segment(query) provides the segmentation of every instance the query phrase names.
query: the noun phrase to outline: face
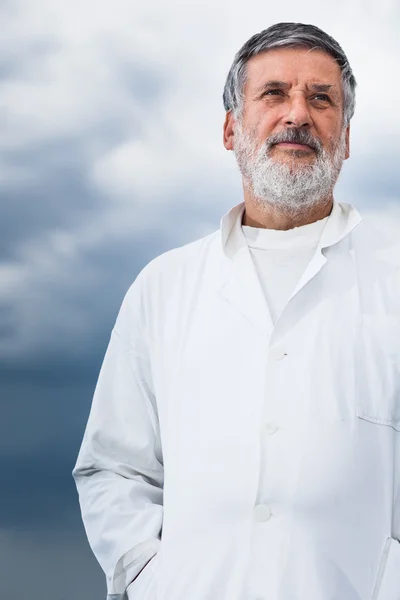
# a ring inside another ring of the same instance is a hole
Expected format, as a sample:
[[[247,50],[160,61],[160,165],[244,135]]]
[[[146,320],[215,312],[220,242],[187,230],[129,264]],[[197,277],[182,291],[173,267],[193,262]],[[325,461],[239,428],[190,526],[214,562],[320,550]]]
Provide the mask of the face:
[[[247,80],[244,91],[244,110],[240,121],[236,121],[230,111],[227,115],[224,127],[224,144],[226,148],[234,150],[240,169],[259,200],[271,203],[280,203],[287,208],[295,209],[302,204],[314,204],[321,201],[321,197],[331,192],[340,172],[343,160],[349,157],[349,127],[344,127],[343,116],[343,97],[340,68],[331,56],[321,51],[298,48],[283,48],[269,51],[255,57],[248,62]]]

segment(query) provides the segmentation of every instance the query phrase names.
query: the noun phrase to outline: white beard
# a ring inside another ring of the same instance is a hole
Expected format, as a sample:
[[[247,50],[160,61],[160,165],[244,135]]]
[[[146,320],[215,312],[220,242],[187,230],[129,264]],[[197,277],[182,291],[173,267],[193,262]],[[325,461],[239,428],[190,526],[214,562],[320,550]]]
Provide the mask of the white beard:
[[[267,154],[271,142],[285,141],[285,135],[291,135],[287,131],[269,138],[257,149],[257,144],[253,136],[244,130],[240,122],[236,122],[234,133],[234,151],[239,168],[244,178],[245,182],[252,190],[256,206],[263,211],[274,208],[280,212],[293,215],[306,211],[326,203],[332,192],[341,170],[346,151],[346,129],[344,127],[332,157],[317,139],[312,138],[308,132],[300,132],[303,136],[303,143],[307,143],[307,137],[316,147],[316,155],[313,161],[306,164],[296,157],[296,151],[284,161],[272,158]]]

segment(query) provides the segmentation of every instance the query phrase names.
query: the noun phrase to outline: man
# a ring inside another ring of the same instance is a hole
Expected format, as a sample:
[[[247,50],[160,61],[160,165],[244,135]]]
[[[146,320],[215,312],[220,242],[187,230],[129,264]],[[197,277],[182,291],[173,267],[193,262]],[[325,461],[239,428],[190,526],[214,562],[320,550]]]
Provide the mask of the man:
[[[104,360],[80,452],[73,473],[78,488],[83,519],[90,545],[106,575],[109,600],[158,600],[400,600],[400,259],[375,229],[366,223],[352,205],[335,201],[332,193],[344,160],[349,157],[350,121],[354,111],[355,79],[340,44],[315,26],[282,22],[252,37],[236,55],[225,85],[224,147],[234,152],[243,177],[244,201],[225,215],[217,232],[155,258],[143,269],[125,297]]]

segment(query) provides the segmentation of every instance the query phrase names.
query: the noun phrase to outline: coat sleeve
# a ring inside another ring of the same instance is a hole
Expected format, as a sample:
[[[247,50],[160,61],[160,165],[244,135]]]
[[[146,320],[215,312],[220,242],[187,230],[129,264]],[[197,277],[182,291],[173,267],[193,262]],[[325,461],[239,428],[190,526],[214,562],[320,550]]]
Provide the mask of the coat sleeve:
[[[78,492],[83,523],[90,546],[106,576],[107,586],[107,600],[122,600],[126,598],[126,589],[150,559],[157,554],[160,544],[163,513],[163,493],[164,473],[156,403],[152,382],[150,362],[139,286],[137,280],[126,295],[112,333],[100,372],[80,450],[72,473]]]

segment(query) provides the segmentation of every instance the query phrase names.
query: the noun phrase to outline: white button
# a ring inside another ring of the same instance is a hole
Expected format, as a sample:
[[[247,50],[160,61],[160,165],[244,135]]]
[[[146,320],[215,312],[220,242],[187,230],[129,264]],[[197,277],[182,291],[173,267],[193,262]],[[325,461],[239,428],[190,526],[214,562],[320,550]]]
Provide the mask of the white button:
[[[272,360],[282,360],[286,354],[286,353],[283,348],[279,347],[271,347],[268,352],[269,358]]]
[[[268,422],[268,421],[264,423],[262,427],[264,433],[271,435],[275,433],[276,432],[278,428],[273,422]]]
[[[254,509],[254,516],[256,521],[260,522],[264,522],[270,519],[271,515],[271,511],[268,505],[258,504]]]

